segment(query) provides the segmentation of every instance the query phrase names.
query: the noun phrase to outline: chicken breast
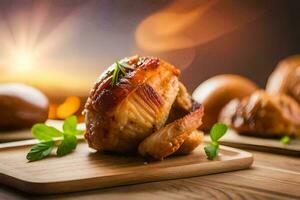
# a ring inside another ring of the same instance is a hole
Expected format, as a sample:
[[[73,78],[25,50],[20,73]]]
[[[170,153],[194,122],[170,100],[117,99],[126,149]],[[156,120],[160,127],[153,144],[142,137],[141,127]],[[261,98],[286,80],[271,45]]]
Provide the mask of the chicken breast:
[[[293,99],[283,94],[274,95],[270,95],[263,90],[259,90],[250,96],[243,99],[241,101],[237,99],[233,100],[226,105],[221,112],[218,120],[230,126],[236,130],[241,134],[253,135],[265,137],[270,137],[287,135],[292,136],[300,136],[300,108],[298,103]]]
[[[111,151],[121,153],[136,152],[140,143],[151,135],[158,132],[164,128],[167,120],[171,122],[182,116],[175,114],[173,120],[168,117],[174,107],[183,107],[184,112],[179,112],[183,115],[193,112],[183,118],[179,124],[181,133],[179,133],[177,129],[173,136],[181,134],[186,135],[182,140],[181,144],[194,131],[201,120],[203,108],[193,109],[193,104],[184,86],[179,82],[178,78],[180,71],[170,64],[160,59],[148,57],[133,56],[122,60],[109,67],[107,71],[100,76],[96,82],[85,105],[85,118],[87,130],[85,135],[90,147],[99,150]],[[119,65],[125,66],[121,69],[122,73],[116,82],[116,70]],[[194,144],[200,140],[193,138]],[[187,118],[191,118],[188,125]]]

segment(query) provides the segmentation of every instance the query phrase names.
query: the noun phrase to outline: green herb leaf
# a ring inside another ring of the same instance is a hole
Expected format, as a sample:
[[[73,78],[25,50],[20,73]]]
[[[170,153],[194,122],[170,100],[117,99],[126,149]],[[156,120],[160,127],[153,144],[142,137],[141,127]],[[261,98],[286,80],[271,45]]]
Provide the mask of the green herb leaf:
[[[211,145],[216,147],[217,149],[219,147],[219,143],[215,141],[211,141],[210,145],[211,143]]]
[[[43,158],[48,156],[51,152],[53,148],[54,142],[55,141],[48,141],[46,142],[42,142],[33,146],[28,154],[27,154],[26,158],[30,161],[35,161],[43,159]]]
[[[283,136],[280,140],[281,143],[286,145],[290,143],[290,137],[288,136]]]
[[[119,78],[119,72],[120,70],[117,64],[116,65],[116,66],[113,73],[112,78],[112,86],[115,86],[116,85]]]
[[[117,61],[116,60],[116,64],[118,68],[119,68],[123,75],[126,75],[126,72],[122,65]]]
[[[213,160],[218,154],[219,145],[218,140],[223,136],[224,136],[228,129],[228,128],[225,124],[217,123],[216,124],[215,123],[211,129],[210,134],[211,141],[210,144],[206,145],[204,148],[206,154],[208,159],[211,160]]]
[[[75,135],[83,133],[83,131],[77,129],[77,117],[73,115],[74,116],[71,116],[64,120],[63,129],[64,133],[72,134]]]
[[[129,68],[132,69],[132,67],[126,63],[121,63],[118,61],[116,61],[114,65],[115,65],[115,66],[112,77],[112,86],[115,86],[119,80],[120,75],[120,71],[122,75],[125,76],[126,74],[126,69],[125,71],[124,66],[125,68]]]
[[[84,133],[84,131],[82,130],[77,129],[77,117],[73,115],[74,116],[71,116],[66,119],[65,120],[63,125],[63,129],[64,133],[75,135],[80,135]]]
[[[66,134],[67,133],[71,134],[76,131],[77,123],[77,117],[73,115],[74,116],[71,116],[64,120],[63,126],[63,130]]]
[[[216,142],[223,136],[224,136],[228,129],[228,128],[225,124],[219,123],[215,123],[217,124],[214,124],[210,132],[210,134],[211,140]]]
[[[47,141],[54,140],[52,139],[56,137],[60,137],[64,134],[63,133],[56,129],[56,128],[39,123],[34,125],[31,130],[34,137],[38,139],[39,140],[43,141]]]
[[[62,140],[57,149],[57,156],[63,156],[69,153],[76,148],[77,144],[77,140],[76,135],[82,134],[84,131],[77,129],[77,116],[72,116],[65,119],[63,126],[63,133],[55,128],[44,124],[37,124],[32,127],[32,132],[34,136],[38,139],[42,141],[40,144],[34,145],[30,151],[27,155],[27,160],[34,161],[39,160],[49,155],[55,143],[54,143],[53,139],[59,137],[58,139],[62,139]]]
[[[217,146],[210,144],[206,146],[205,147],[204,149],[208,159],[211,160],[213,160],[218,154],[218,146]]]
[[[63,156],[69,153],[76,148],[77,144],[77,140],[76,136],[75,136],[71,134],[64,134],[64,137],[62,142],[58,147],[57,152],[56,152],[59,157]]]

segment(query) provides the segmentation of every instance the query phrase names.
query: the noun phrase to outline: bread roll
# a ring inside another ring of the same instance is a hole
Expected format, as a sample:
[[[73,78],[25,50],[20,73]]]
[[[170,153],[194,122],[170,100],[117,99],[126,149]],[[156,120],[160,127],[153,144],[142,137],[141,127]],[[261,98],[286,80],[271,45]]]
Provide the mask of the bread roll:
[[[250,80],[244,77],[238,75],[228,74],[224,74],[222,75],[218,75],[211,78],[205,81],[198,86],[193,93],[192,97],[199,103],[203,104],[205,113],[203,119],[203,125],[199,128],[202,130],[209,130],[213,124],[217,122],[219,114],[224,105],[225,105],[231,100],[235,98],[241,99],[246,96],[248,96],[252,93],[257,89],[257,85]]]
[[[48,115],[48,100],[46,96],[39,90],[29,86],[22,84],[0,84],[0,130],[14,129],[23,128],[29,128],[36,123],[43,122],[47,119]]]

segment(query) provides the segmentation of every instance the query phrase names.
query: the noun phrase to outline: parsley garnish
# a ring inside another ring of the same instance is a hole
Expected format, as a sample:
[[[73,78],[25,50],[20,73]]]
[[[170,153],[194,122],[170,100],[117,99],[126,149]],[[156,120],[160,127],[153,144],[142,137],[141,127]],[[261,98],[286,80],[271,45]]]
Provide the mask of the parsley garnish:
[[[126,71],[125,68],[132,69],[132,66],[125,62],[122,62],[122,63],[118,61],[116,61],[114,65],[115,65],[115,66],[112,77],[112,86],[115,86],[119,80],[120,76],[124,76],[126,75]]]
[[[290,137],[288,136],[283,136],[280,140],[281,143],[286,145],[290,143]]]
[[[41,142],[33,146],[29,152],[26,157],[30,161],[35,161],[40,160],[46,157],[50,154],[52,150],[55,145],[54,139],[61,141],[58,146],[56,154],[60,157],[65,155],[71,152],[76,148],[77,144],[77,140],[76,135],[83,134],[83,131],[77,129],[77,120],[76,116],[71,116],[64,121],[63,128],[63,132],[62,132],[55,128],[44,124],[37,124],[32,127],[32,133],[34,137],[41,141]]]
[[[210,144],[206,145],[204,149],[208,159],[211,160],[212,160],[218,155],[219,145],[218,140],[222,137],[224,136],[227,131],[228,127],[224,124],[219,123],[215,123],[210,132],[210,136],[211,140]]]

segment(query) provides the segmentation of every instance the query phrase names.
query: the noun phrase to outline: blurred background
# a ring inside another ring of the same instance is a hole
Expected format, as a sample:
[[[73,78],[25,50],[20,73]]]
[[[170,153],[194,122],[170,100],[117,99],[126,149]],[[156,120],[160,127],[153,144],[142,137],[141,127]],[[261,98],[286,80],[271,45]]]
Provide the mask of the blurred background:
[[[243,75],[253,80],[263,88],[268,76],[280,60],[290,55],[300,53],[300,1],[292,0],[176,0],[70,0],[41,0],[37,1],[25,0],[0,0],[0,83],[17,82],[26,83],[42,90],[50,99],[51,104],[55,106],[62,103],[68,96],[75,96],[81,99],[81,107],[97,76],[108,66],[123,57],[136,54],[143,55],[158,56],[170,62],[182,70],[181,78],[191,91],[204,80],[214,75],[224,73],[234,73]]]

